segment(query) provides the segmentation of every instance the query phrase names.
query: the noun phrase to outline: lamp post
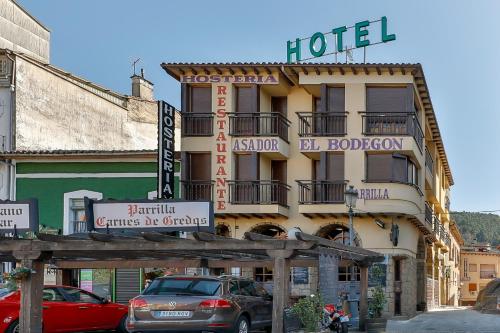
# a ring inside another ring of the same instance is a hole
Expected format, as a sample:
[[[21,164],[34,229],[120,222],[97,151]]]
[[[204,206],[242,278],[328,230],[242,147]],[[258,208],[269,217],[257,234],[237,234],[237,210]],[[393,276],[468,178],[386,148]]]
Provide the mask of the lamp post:
[[[346,206],[348,207],[349,221],[349,245],[354,247],[354,238],[353,217],[354,213],[352,209],[356,207],[356,201],[358,197],[358,192],[355,188],[351,184],[345,192],[345,196]],[[356,292],[356,287],[355,283],[356,281],[355,270],[354,265],[350,265],[350,270],[349,296],[349,304],[351,313],[353,318],[358,318],[358,310]]]

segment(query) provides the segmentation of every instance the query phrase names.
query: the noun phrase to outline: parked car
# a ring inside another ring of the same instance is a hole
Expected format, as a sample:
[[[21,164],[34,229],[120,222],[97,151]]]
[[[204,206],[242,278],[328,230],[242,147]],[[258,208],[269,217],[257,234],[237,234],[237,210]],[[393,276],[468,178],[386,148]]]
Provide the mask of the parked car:
[[[212,277],[208,276],[168,276],[154,279],[144,292],[130,301],[129,314],[126,325],[129,332],[207,332],[226,333],[231,332],[246,333],[253,329],[265,329],[270,332],[272,321],[272,298],[261,285],[249,279],[231,276]]]
[[[75,332],[101,330],[116,330],[121,333],[126,333],[125,323],[128,311],[126,306],[109,302],[108,300],[81,289],[65,286],[45,286],[43,290],[43,333],[62,332]],[[0,297],[0,332],[5,333],[19,333],[20,291],[15,291]]]

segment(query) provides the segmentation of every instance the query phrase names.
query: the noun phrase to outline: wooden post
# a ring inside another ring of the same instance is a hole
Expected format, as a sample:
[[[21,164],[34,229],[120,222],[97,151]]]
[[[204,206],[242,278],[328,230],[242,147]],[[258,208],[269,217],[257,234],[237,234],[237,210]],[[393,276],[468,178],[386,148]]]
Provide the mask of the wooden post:
[[[359,319],[359,331],[365,331],[366,327],[366,320],[368,316],[368,266],[364,265],[360,265],[360,303],[359,308],[360,306]]]
[[[21,262],[23,267],[32,269],[35,273],[31,273],[29,277],[21,282],[21,301],[19,323],[20,332],[27,333],[42,333],[42,303],[44,274],[44,265],[41,260],[23,259]]]
[[[272,333],[284,333],[284,310],[289,302],[289,286],[290,268],[289,257],[293,254],[293,250],[267,250],[268,255],[274,259],[273,274],[273,304],[272,327]]]

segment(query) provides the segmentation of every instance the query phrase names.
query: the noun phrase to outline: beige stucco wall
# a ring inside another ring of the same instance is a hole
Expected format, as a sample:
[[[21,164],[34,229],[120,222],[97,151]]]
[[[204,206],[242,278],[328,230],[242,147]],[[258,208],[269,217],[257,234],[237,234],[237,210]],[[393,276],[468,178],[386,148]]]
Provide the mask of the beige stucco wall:
[[[32,17],[18,4],[11,0],[0,0],[0,48],[4,48],[24,53],[32,56],[38,59],[48,63],[50,54],[50,31]]]
[[[21,57],[16,57],[15,136],[15,148],[21,150],[66,149],[93,149],[97,150],[146,149],[155,149],[157,145],[157,131],[156,126],[157,120],[155,103],[142,102],[135,100],[130,103],[132,107],[130,111],[127,109],[128,101],[95,89],[78,84]]]

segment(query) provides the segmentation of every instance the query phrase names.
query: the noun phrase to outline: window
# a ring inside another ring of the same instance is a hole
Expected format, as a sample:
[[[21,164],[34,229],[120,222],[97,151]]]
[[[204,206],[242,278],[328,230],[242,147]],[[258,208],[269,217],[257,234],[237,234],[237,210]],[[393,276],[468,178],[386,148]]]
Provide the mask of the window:
[[[211,93],[211,87],[199,87],[191,86],[191,107],[188,112],[199,113],[211,113],[212,108]]]
[[[259,100],[260,102],[259,93],[259,86],[257,85],[246,87],[235,87],[236,93],[236,112],[243,113],[254,113],[259,112]]]
[[[465,257],[464,260],[464,266],[463,275],[464,277],[468,277],[468,261]]]
[[[241,276],[241,268],[239,267],[231,267],[231,275],[234,276]]]
[[[256,267],[254,277],[255,275],[255,281],[260,282],[266,282],[273,281],[273,270],[266,267]]]
[[[70,199],[70,209],[72,233],[81,233],[87,231],[87,225],[86,221],[85,210],[84,199]]]
[[[416,165],[412,162],[410,158],[404,155],[396,154],[366,154],[367,158],[366,177],[368,182],[397,182],[415,185],[419,186],[419,178],[418,176],[419,170]]]
[[[216,280],[193,278],[163,278],[163,279],[155,279],[143,293],[146,295],[166,295],[185,294],[207,296],[213,296],[220,293],[220,282]]]
[[[65,292],[66,297],[69,302],[78,303],[87,303],[98,304],[102,303],[102,300],[91,294],[84,291],[78,289],[68,288],[63,288],[64,294]]]
[[[475,283],[469,283],[468,288],[470,293],[471,292],[476,292],[477,290],[477,284]]]
[[[61,302],[65,301],[65,300],[61,293],[55,288],[46,288],[44,289],[43,290],[43,301],[46,302]]]
[[[469,264],[469,272],[477,272],[477,264],[471,264],[473,263]]]
[[[407,85],[406,87],[366,87],[366,111],[369,113],[407,113],[415,111],[413,89],[411,85]]]
[[[239,282],[240,290],[241,295],[246,296],[258,296],[257,293],[254,283],[251,281],[240,280]]]
[[[495,266],[494,264],[480,264],[480,278],[483,279],[489,279],[494,278],[496,277],[496,273]]]
[[[352,266],[339,266],[338,269],[338,281],[350,281],[351,279],[351,271],[350,267]],[[357,266],[354,266],[354,272],[356,277],[356,281],[360,281],[360,272]]]

